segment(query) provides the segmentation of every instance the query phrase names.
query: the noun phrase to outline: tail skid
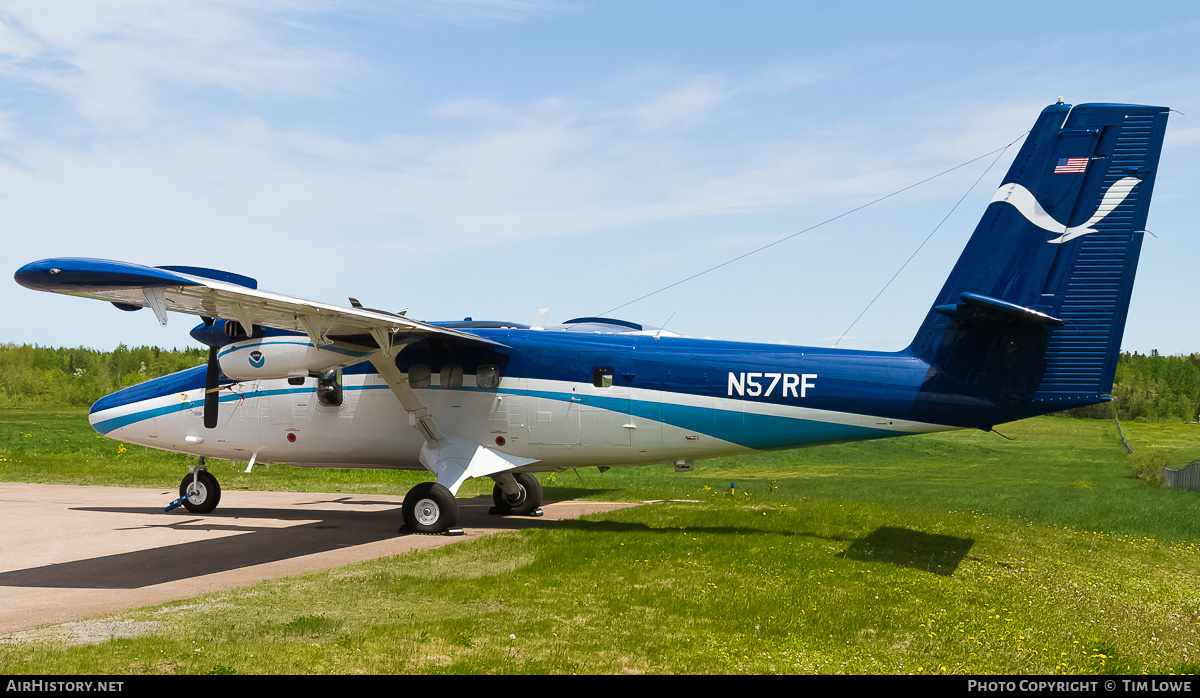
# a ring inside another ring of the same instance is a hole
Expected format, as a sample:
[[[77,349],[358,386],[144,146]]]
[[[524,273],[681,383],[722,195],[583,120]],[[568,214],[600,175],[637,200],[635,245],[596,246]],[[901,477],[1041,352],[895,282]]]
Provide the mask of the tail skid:
[[[946,423],[966,425],[990,424],[1106,400],[1111,389],[1167,119],[1167,108],[1135,105],[1097,104],[1076,106],[1057,104],[1044,109],[906,353],[929,362],[930,368],[917,400]]]

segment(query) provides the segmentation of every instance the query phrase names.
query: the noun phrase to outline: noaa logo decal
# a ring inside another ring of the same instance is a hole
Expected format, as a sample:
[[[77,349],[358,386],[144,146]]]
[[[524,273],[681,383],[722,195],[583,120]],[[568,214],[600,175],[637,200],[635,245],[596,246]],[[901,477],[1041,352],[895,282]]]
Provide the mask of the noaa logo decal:
[[[256,350],[249,353],[249,363],[254,368],[262,368],[265,363],[265,357],[261,351]]]
[[[1020,184],[1012,183],[1001,186],[993,197],[991,202],[1003,202],[1014,206],[1027,221],[1048,232],[1056,234],[1060,237],[1046,241],[1051,244],[1060,244],[1097,231],[1093,226],[1099,223],[1127,198],[1133,189],[1141,180],[1134,177],[1124,177],[1111,185],[1105,193],[1094,214],[1084,224],[1070,227],[1057,221],[1052,215],[1045,211],[1032,193]]]

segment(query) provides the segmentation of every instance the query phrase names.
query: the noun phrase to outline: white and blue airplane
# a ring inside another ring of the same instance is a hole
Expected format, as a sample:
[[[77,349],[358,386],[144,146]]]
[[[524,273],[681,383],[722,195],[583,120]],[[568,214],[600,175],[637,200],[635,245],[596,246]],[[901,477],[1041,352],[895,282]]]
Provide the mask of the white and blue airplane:
[[[211,348],[207,365],[154,379],[101,398],[89,410],[93,429],[117,440],[200,457],[180,486],[181,503],[192,513],[211,513],[221,497],[218,483],[203,465],[206,458],[315,467],[426,469],[436,478],[408,491],[401,511],[408,532],[457,532],[456,492],[468,478],[492,477],[495,514],[540,514],[542,489],[532,473],[594,466],[670,464],[688,471],[695,460],[725,455],[965,428],[989,429],[1002,423],[1109,399],[1167,119],[1167,108],[1111,104],[1065,105],[1060,101],[1042,112],[909,347],[897,352],[843,350],[693,339],[619,320],[589,317],[546,327],[544,312],[532,327],[508,322],[420,322],[396,313],[318,303],[259,290],[254,279],[227,272],[183,266],[153,267],[98,259],[60,258],[32,262],[16,272],[16,281],[28,288],[106,300],[127,311],[149,307],[164,326],[169,310],[203,317],[191,335]]]

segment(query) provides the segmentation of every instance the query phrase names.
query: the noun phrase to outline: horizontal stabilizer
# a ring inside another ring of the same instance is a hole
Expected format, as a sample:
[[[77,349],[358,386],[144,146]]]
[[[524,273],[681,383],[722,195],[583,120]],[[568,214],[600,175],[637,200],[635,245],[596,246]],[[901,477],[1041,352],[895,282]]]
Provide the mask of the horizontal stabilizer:
[[[962,303],[935,306],[934,311],[944,316],[963,318],[968,316],[975,320],[987,318],[1013,320],[1049,326],[1060,326],[1064,324],[1062,320],[1036,310],[1005,301],[974,293],[964,292],[959,295]]]

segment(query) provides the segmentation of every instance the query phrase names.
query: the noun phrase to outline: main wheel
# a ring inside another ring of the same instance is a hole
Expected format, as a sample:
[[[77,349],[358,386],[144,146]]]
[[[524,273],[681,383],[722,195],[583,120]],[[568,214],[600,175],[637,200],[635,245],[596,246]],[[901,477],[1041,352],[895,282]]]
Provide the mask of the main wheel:
[[[408,531],[415,533],[440,533],[457,525],[457,505],[454,495],[444,486],[436,482],[426,482],[413,487],[403,499],[402,510],[403,520]]]
[[[521,492],[515,499],[507,499],[499,483],[493,488],[493,499],[496,514],[526,516],[534,512],[541,506],[543,497],[540,481],[531,473],[520,472],[513,475]]]
[[[183,506],[190,512],[200,514],[210,513],[217,507],[222,493],[216,478],[206,471],[202,470],[194,476],[190,473],[183,478],[179,490],[180,497],[184,497]]]

